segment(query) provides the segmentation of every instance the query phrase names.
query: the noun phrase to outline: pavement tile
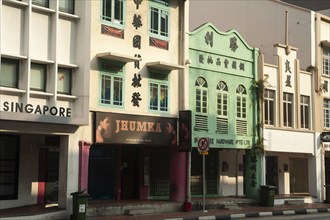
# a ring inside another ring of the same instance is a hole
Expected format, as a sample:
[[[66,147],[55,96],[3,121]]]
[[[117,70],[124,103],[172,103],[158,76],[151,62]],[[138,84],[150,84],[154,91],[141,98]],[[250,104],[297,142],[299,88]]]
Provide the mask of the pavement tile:
[[[322,212],[330,212],[330,204],[320,203],[312,203],[314,204],[296,205],[276,205],[273,207],[251,206],[245,206],[238,210],[207,210],[207,212],[200,211],[182,212],[161,213],[157,214],[140,216],[109,216],[91,217],[87,220],[213,220],[241,218],[259,217],[264,216],[287,215],[291,215],[306,214]]]

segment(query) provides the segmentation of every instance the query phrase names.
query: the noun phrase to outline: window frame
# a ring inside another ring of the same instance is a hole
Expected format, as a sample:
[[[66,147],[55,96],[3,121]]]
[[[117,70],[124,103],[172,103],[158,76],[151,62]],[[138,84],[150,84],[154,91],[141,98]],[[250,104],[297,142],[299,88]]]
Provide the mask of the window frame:
[[[283,125],[284,127],[293,128],[294,120],[294,98],[292,93],[283,92]]]
[[[224,81],[219,81],[216,88],[217,98],[216,102],[217,104],[217,116],[221,117],[222,118],[228,118],[229,100],[228,86],[227,85]],[[223,102],[226,101],[226,104]],[[220,110],[219,108],[220,105]],[[219,99],[220,97],[220,101]],[[227,113],[224,113],[225,112]]]
[[[74,14],[75,10],[75,0],[60,0],[59,3],[59,11],[60,11],[65,13]],[[63,4],[67,6],[64,7],[61,7],[61,6]],[[63,2],[67,3],[68,4],[64,4]],[[70,10],[70,6],[72,7]],[[61,3],[62,1],[62,3],[61,5]]]
[[[241,84],[237,86],[236,93],[236,115],[237,119],[246,121],[247,119],[247,91],[244,85]]]
[[[101,2],[101,10],[100,15],[101,22],[107,25],[115,27],[120,29],[124,29],[125,28],[126,20],[126,0],[103,0]],[[122,2],[122,7],[121,12],[122,20],[115,19],[116,13],[115,15],[115,11],[116,1],[118,2]],[[105,6],[104,6],[107,1],[111,1],[111,13],[109,18],[106,13],[107,9],[103,9],[107,7]]]
[[[111,107],[122,108],[124,107],[125,87],[125,67],[124,69],[125,64],[123,63],[113,61],[109,60],[101,59],[99,61],[99,89],[100,87],[99,93],[99,97],[98,101],[99,105]],[[109,80],[110,82],[110,89],[109,100],[102,98],[103,96],[103,89],[104,85],[103,80]],[[118,78],[120,80],[119,82],[121,89],[119,93],[121,98],[119,101],[114,99],[115,89],[116,88],[115,83],[118,82]],[[114,69],[112,70],[108,70],[103,68],[102,66],[103,64],[108,65],[112,65],[117,68],[119,68],[119,70]]]
[[[16,76],[13,76],[14,80],[15,78],[14,86],[4,85],[2,85],[1,81],[1,77],[0,80],[0,85],[1,87],[14,88],[18,88],[19,84],[19,80],[20,64],[20,60],[14,59],[5,58],[1,58],[1,68],[3,64],[3,60],[4,61],[8,64],[14,64],[16,69],[15,73],[12,74]],[[2,70],[0,73],[0,77],[2,72]]]
[[[322,58],[322,74],[326,76],[330,76],[330,47],[325,47],[327,46],[323,47]]]
[[[265,89],[264,96],[264,104],[263,102],[264,108],[264,124],[270,126],[274,126],[275,124],[275,119],[276,113],[275,115],[276,109],[276,94],[275,90]],[[272,105],[272,109],[271,107]],[[266,116],[267,114],[267,118]]]
[[[72,93],[72,84],[73,72],[72,68],[70,68],[58,67],[57,78],[57,90],[56,90],[58,94],[60,94],[71,95]],[[70,74],[69,75],[69,91],[59,91],[58,84],[59,86],[59,79],[60,81],[59,77],[60,71],[61,70],[70,71],[66,73]]]
[[[29,86],[30,90],[37,91],[47,92],[46,91],[47,79],[48,69],[48,65],[46,64],[35,63],[31,63],[30,74],[30,84]],[[33,66],[37,66],[42,67],[43,71],[44,80],[42,84],[43,84],[43,88],[34,88],[31,86],[32,78],[32,70]]]
[[[195,110],[197,114],[206,115],[204,116],[208,115],[208,83],[206,79],[202,76],[198,76],[195,82]],[[200,97],[198,100],[198,92],[200,92]],[[198,79],[203,79],[204,82],[203,82]],[[205,95],[205,101],[204,98],[203,98]],[[200,108],[200,110],[197,109]],[[205,109],[205,111],[202,110]],[[199,103],[200,101],[200,105]]]
[[[310,96],[300,95],[300,128],[305,129],[310,129]]]
[[[323,125],[325,129],[330,129],[330,99],[328,99],[324,98],[323,103]]]
[[[159,112],[164,113],[169,112],[170,95],[169,76],[170,76],[168,72],[159,72],[151,70],[150,72],[149,70],[149,81],[148,86],[149,90],[148,97],[148,109],[153,112]],[[152,105],[151,102],[152,97],[151,90],[153,84],[155,89],[156,87],[157,89],[157,105]],[[162,95],[162,87],[165,88],[166,93],[165,106],[162,106],[162,102],[160,96],[161,93]],[[155,77],[156,75],[160,77]]]
[[[170,8],[165,4],[157,2],[154,0],[155,1],[150,1],[148,11],[148,32],[150,36],[155,38],[167,41],[169,41],[170,37]],[[152,14],[155,9],[158,11],[158,17],[157,26],[158,26],[157,30],[152,29],[153,16]],[[166,27],[167,29],[164,35],[162,35],[162,13],[165,13],[167,22],[166,23]],[[153,33],[156,32],[158,33]]]
[[[18,187],[19,183],[18,178],[19,174],[19,170],[20,150],[20,136],[18,135],[0,134],[0,141],[3,138],[12,138],[12,141],[16,143],[14,147],[11,143],[10,145],[7,144],[8,147],[9,145],[10,150],[13,150],[14,148],[15,147],[15,157],[14,159],[8,158],[6,159],[2,159],[0,154],[0,162],[14,162],[15,166],[15,167],[14,171],[7,170],[3,171],[1,168],[0,173],[14,173],[14,181],[12,184],[8,183],[1,183],[0,181],[0,186],[3,185],[13,185],[14,187],[14,193],[9,195],[0,195],[0,201],[3,200],[14,200],[18,199]],[[5,141],[4,143],[4,147],[6,145]],[[0,149],[2,144],[0,142]]]
[[[49,7],[49,0],[32,0],[32,4],[42,7],[50,8]]]

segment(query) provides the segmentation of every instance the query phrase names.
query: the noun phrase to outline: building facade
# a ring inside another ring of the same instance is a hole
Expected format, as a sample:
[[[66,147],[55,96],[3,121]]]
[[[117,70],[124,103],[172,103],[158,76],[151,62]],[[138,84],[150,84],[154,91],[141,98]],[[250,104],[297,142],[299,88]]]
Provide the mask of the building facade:
[[[314,71],[315,76],[315,85],[316,101],[321,108],[316,108],[317,113],[316,114],[321,116],[317,122],[316,121],[317,127],[316,131],[318,137],[320,137],[318,141],[319,157],[320,164],[319,168],[321,171],[321,182],[320,184],[321,200],[325,200],[325,192],[322,186],[330,184],[330,147],[329,140],[323,137],[329,135],[330,129],[330,98],[330,90],[329,86],[330,80],[330,35],[330,17],[329,17],[316,13],[315,16],[315,61],[315,68],[311,68],[311,71]]]
[[[35,204],[46,205],[58,204],[59,208],[67,208],[71,206],[70,193],[77,191],[79,143],[84,133],[82,127],[88,124],[89,80],[89,45],[89,33],[87,5],[86,1],[73,2],[47,1],[21,1],[3,0],[0,6],[1,42],[0,46],[1,58],[0,89],[0,146],[1,150],[0,163],[0,205],[1,209]]]
[[[256,83],[257,78],[258,54],[258,49],[249,46],[236,31],[221,32],[208,22],[190,33],[189,40],[189,58],[192,62],[189,66],[188,91],[186,98],[189,102],[189,108],[192,112],[192,144],[193,148],[191,154],[191,196],[199,196],[203,195],[202,166],[202,156],[197,153],[201,139],[206,139],[210,149],[205,163],[206,175],[206,195],[211,196],[238,196],[245,195],[249,197],[258,198],[261,181],[261,159],[259,154],[253,154],[253,149],[258,141],[258,135],[256,131],[258,120],[257,110],[258,106]]]
[[[316,148],[314,108],[315,103],[314,92],[314,79],[312,73],[300,70],[300,65],[297,56],[298,50],[289,46],[279,44],[275,46],[278,59],[278,66],[270,65],[264,65],[263,73],[263,77],[265,84],[263,113],[264,111],[264,123],[265,127],[263,136],[265,145],[267,150],[265,164],[265,184],[276,186],[278,194],[293,194],[297,193],[308,194],[313,197],[317,197],[317,179],[318,173],[316,159],[317,153]]]
[[[185,181],[186,154],[178,152],[177,143],[177,121],[179,110],[179,76],[184,68],[180,55],[182,50],[180,35],[182,31],[180,25],[182,1],[155,0],[149,1],[107,1],[92,1],[91,11],[90,96],[90,123],[88,129],[92,136],[83,141],[88,144],[83,148],[84,156],[81,162],[82,173],[81,186],[87,188],[91,200],[114,200],[135,199],[140,200],[160,198],[184,202],[186,195]]]

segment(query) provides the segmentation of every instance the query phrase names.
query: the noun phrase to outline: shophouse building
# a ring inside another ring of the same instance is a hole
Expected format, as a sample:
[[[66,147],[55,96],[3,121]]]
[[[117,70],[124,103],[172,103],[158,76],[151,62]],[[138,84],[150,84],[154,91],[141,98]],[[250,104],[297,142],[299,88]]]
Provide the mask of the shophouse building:
[[[180,22],[181,16],[182,1],[155,0],[147,1],[91,1],[91,47],[90,58],[90,122],[88,129],[92,137],[84,139],[82,151],[83,155],[80,161],[81,167],[79,184],[81,188],[87,188],[91,200],[132,200],[160,199],[179,201],[184,201],[186,197],[186,153],[178,152],[177,141],[177,125],[179,109],[179,76],[184,68],[183,62],[180,57],[182,49],[182,31]]]
[[[330,130],[330,65],[330,17],[317,13],[315,15],[315,57],[315,66],[311,67],[311,71],[316,75],[315,80],[315,88],[316,100],[317,106],[321,106],[321,108],[315,108],[316,114],[321,116],[316,122],[316,131],[317,137],[321,137],[318,141],[319,157],[319,161],[322,161],[319,164],[321,184],[321,190],[320,188],[321,196],[321,200],[325,200],[325,193],[322,189],[322,185],[330,186],[330,142],[329,138]],[[325,189],[330,191],[330,188]]]
[[[71,198],[70,193],[77,191],[78,182],[79,142],[85,136],[81,126],[88,125],[89,99],[89,26],[87,1],[34,1],[25,1],[3,0],[0,6],[0,13],[1,41],[0,45],[1,59],[0,90],[0,209],[31,205],[57,205],[65,210],[59,214],[67,217],[67,213],[71,211]]]
[[[201,139],[208,143],[209,151],[205,159],[206,179],[206,196],[240,196],[245,195],[249,197],[258,199],[259,189],[261,182],[261,156],[253,150],[258,142],[257,126],[258,122],[258,99],[256,86],[258,59],[258,49],[249,46],[239,34],[234,30],[226,32],[221,32],[209,22],[192,31],[189,35],[189,75],[186,80],[188,85],[186,98],[188,102],[188,107],[192,112],[192,139],[191,166],[191,196],[203,196],[203,175],[202,156],[197,152],[201,145]]]
[[[299,60],[297,58],[298,49],[285,45],[279,44],[275,46],[276,50],[275,54],[278,59],[278,66],[264,64],[263,73],[262,72],[265,88],[263,97],[264,103],[263,109],[264,119],[264,132],[263,137],[266,150],[265,163],[265,184],[276,186],[278,194],[306,194],[311,196],[306,198],[306,202],[312,202],[312,197],[317,198],[317,177],[318,175],[316,159],[317,154],[315,135],[315,118],[313,117],[315,108],[314,87],[314,78],[312,73],[300,70]]]

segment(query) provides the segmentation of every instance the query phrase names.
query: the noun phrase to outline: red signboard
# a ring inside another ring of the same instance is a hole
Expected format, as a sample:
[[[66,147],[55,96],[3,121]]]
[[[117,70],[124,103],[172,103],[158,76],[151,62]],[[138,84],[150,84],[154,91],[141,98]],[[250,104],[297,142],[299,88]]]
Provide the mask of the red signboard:
[[[106,25],[102,25],[101,28],[101,33],[104,34],[119,38],[124,39],[124,30],[119,29],[111,27]]]

